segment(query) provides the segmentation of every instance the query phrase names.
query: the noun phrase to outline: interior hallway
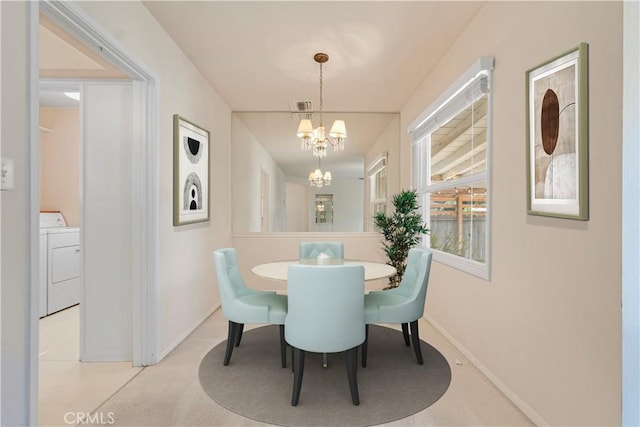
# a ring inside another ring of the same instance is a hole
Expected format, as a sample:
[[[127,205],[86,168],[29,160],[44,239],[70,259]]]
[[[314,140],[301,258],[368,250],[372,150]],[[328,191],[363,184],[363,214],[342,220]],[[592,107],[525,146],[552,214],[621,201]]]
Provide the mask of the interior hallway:
[[[78,306],[42,320],[41,359],[41,386],[40,425],[64,425],[64,413],[71,411],[96,411],[94,415],[106,420],[111,416],[115,425],[158,426],[193,426],[197,425],[236,426],[264,425],[224,409],[209,398],[201,388],[198,378],[199,363],[209,350],[226,339],[227,323],[220,310],[216,311],[173,351],[158,364],[141,370],[120,364],[77,363],[77,318]],[[414,415],[390,424],[396,426],[458,425],[491,426],[528,426],[534,424],[517,408],[424,319],[420,323],[422,339],[435,347],[447,358],[452,370],[451,385],[443,397],[432,406]],[[54,334],[60,336],[59,345],[52,342]]]

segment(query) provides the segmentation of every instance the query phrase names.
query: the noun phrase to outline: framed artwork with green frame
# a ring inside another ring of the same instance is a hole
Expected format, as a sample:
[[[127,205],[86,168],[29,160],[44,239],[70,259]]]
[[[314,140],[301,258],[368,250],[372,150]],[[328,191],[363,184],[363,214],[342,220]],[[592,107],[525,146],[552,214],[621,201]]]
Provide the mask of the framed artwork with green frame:
[[[210,140],[210,132],[176,114],[173,117],[174,163],[173,173],[174,177],[173,225],[176,226],[205,221],[209,220],[210,193],[209,188]]]
[[[589,220],[588,157],[588,44],[580,43],[577,47],[570,50],[526,71],[527,181],[527,214],[582,220]]]

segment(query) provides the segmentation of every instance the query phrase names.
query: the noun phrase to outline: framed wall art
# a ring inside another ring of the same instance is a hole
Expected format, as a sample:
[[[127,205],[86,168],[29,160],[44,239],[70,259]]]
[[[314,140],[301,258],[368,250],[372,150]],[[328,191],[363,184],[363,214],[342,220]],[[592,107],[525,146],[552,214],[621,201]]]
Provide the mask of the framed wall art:
[[[525,72],[526,73],[527,172],[527,208],[528,214],[583,220],[588,220],[588,44],[580,43],[577,47]]]
[[[173,118],[174,146],[174,192],[173,225],[176,226],[209,220],[209,179],[210,135],[208,131],[192,123],[176,114]]]

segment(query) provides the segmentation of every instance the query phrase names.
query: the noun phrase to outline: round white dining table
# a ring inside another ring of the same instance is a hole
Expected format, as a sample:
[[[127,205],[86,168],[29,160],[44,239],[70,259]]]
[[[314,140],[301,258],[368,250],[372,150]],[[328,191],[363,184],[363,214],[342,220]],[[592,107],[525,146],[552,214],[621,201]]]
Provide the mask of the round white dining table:
[[[254,266],[251,271],[258,276],[268,279],[283,281],[287,281],[288,268],[292,265],[361,265],[364,267],[365,281],[381,279],[394,275],[397,271],[394,267],[384,263],[367,261],[334,259],[321,259],[312,258],[308,259],[292,260],[266,263]],[[322,365],[325,369],[328,365],[327,356],[324,352]]]
[[[285,281],[287,280],[287,274],[289,266],[298,264],[309,265],[361,265],[364,267],[365,281],[380,279],[392,276],[396,273],[396,268],[387,264],[378,262],[355,260],[348,260],[330,259],[319,262],[315,259],[303,259],[301,260],[293,260],[273,262],[256,265],[250,270],[256,275],[264,278]]]

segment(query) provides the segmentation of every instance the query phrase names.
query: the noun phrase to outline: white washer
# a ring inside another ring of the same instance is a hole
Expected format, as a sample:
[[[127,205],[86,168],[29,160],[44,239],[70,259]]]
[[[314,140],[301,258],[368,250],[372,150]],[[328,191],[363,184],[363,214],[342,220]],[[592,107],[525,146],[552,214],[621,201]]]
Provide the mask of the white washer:
[[[79,227],[67,227],[61,212],[40,212],[40,240],[41,244],[40,251],[41,260],[40,267],[40,317],[50,314],[79,303],[80,285],[80,256]],[[46,260],[46,274],[44,271],[43,260]],[[46,246],[46,253],[42,246]]]
[[[48,248],[48,236],[47,229],[43,228],[40,228],[39,239],[39,317],[43,317],[47,315],[47,268],[48,258],[47,254]]]

